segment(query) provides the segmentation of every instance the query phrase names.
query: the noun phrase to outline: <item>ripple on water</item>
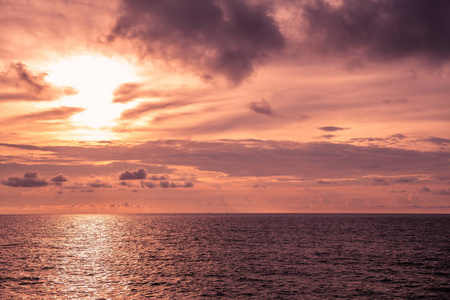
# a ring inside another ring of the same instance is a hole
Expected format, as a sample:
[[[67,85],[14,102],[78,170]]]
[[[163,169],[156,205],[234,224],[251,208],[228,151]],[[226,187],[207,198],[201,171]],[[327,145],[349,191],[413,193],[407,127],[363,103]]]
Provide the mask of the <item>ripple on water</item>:
[[[72,215],[50,216],[0,216],[0,294],[1,298],[75,298],[94,299],[162,297],[167,298],[224,298],[247,299],[275,298],[284,299],[315,298],[405,298],[426,297],[447,298],[450,293],[450,240],[450,217],[445,215],[309,215],[305,214],[273,215],[232,214],[220,215]]]

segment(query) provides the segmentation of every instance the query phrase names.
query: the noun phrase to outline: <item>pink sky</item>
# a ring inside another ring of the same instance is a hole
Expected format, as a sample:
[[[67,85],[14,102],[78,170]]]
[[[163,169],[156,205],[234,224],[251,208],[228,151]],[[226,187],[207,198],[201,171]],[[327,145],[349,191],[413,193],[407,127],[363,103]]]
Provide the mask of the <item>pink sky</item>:
[[[136,0],[100,1],[16,1],[0,1],[0,125],[0,213],[235,212],[367,212],[450,213],[450,207],[450,2],[418,0],[378,1],[331,0],[289,1],[214,1]]]

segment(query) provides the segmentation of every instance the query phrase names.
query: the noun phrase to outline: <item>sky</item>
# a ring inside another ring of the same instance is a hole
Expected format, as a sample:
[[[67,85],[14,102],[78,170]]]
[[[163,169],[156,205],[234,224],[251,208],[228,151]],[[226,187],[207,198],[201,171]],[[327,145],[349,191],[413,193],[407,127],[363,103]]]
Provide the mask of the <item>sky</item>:
[[[177,0],[35,0],[0,0],[0,214],[61,213],[446,213],[450,212],[450,2],[445,0],[334,0]]]

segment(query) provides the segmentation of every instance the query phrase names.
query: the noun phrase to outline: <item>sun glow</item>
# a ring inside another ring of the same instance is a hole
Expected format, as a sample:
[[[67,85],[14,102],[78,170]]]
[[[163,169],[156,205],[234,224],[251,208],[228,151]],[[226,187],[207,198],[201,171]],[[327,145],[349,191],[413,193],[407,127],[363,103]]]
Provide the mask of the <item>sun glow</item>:
[[[74,87],[78,92],[76,95],[66,97],[61,100],[61,104],[67,106],[80,107],[86,109],[81,113],[76,114],[70,119],[74,124],[79,126],[86,127],[96,130],[114,125],[114,120],[118,118],[123,110],[127,108],[125,104],[112,103],[113,95],[114,90],[122,83],[134,81],[136,77],[132,66],[124,61],[112,59],[102,56],[78,56],[66,59],[50,67],[50,71],[47,80],[57,85]]]

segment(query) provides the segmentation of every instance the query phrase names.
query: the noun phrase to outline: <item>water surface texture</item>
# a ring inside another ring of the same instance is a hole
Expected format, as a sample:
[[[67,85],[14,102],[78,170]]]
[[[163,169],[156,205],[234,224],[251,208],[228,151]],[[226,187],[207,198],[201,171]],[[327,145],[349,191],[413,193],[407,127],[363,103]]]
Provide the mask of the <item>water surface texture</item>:
[[[352,298],[370,299],[419,298],[450,299],[450,215],[412,215],[258,214],[150,215],[60,215],[0,216],[0,299],[34,298],[39,299],[69,299],[73,298],[94,299],[189,298],[295,299]]]

